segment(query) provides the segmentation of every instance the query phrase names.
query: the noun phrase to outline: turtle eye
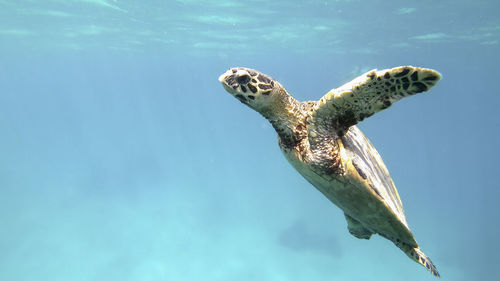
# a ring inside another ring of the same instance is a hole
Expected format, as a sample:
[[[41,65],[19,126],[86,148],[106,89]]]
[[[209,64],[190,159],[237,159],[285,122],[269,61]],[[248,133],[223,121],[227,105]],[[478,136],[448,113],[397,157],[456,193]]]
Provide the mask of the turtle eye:
[[[251,77],[249,75],[245,74],[244,75],[238,76],[236,77],[236,81],[240,84],[247,84],[251,79]]]

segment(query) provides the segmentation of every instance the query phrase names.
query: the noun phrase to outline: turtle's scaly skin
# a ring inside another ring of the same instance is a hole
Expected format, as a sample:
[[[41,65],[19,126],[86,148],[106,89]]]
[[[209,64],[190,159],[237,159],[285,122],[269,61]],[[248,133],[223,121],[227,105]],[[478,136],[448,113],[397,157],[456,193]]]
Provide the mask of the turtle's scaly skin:
[[[430,259],[421,251],[408,226],[397,190],[380,156],[365,136],[355,125],[367,117],[390,106],[394,102],[404,97],[428,90],[440,80],[441,75],[433,70],[406,66],[380,71],[373,70],[336,89],[331,90],[318,101],[299,102],[290,95],[279,82],[257,71],[246,68],[232,68],[219,77],[225,89],[242,102],[260,113],[269,120],[278,133],[280,147],[286,158],[298,172],[330,200],[344,211],[350,233],[357,238],[369,239],[374,232],[390,240],[412,259],[427,268],[433,274],[439,278],[439,273]]]

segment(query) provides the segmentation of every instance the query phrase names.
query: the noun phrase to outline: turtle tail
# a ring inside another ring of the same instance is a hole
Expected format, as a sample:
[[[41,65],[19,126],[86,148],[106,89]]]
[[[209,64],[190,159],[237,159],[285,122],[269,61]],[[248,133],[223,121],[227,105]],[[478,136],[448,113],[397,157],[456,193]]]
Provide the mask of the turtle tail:
[[[430,258],[422,251],[421,251],[419,247],[413,247],[407,244],[403,243],[397,243],[396,245],[408,255],[411,259],[420,264],[423,266],[436,277],[440,277],[440,275],[436,267],[432,262]]]

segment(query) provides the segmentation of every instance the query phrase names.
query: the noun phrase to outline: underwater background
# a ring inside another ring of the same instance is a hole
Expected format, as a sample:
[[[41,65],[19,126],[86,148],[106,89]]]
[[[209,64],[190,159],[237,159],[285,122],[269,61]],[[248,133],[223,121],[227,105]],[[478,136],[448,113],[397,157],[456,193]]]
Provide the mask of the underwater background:
[[[0,0],[0,281],[174,280],[435,280],[433,276],[384,238],[376,235],[369,240],[358,240],[348,233],[343,213],[297,173],[281,155],[274,130],[266,120],[229,95],[216,79],[231,66],[243,66],[257,69],[279,80],[298,100],[316,100],[332,88],[338,87],[370,69],[410,65],[437,69],[444,77],[432,90],[403,100],[358,124],[382,156],[398,188],[410,227],[424,252],[433,260],[444,280],[500,280],[499,212],[500,102],[499,80],[500,2],[496,0],[468,1],[356,1],[309,1],[108,0]]]

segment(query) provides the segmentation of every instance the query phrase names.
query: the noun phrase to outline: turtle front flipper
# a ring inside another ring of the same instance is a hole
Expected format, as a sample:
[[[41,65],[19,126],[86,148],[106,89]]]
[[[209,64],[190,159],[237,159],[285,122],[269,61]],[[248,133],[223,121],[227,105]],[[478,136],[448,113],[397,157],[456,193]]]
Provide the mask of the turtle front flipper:
[[[390,69],[378,71],[372,70],[356,78],[350,82],[336,89],[331,90],[319,100],[312,112],[312,117],[316,120],[322,120],[324,124],[335,127],[340,134],[351,126],[356,124],[366,118],[390,106],[395,102],[405,97],[429,90],[432,87],[441,79],[441,75],[436,71],[429,69],[410,66],[403,66]]]

